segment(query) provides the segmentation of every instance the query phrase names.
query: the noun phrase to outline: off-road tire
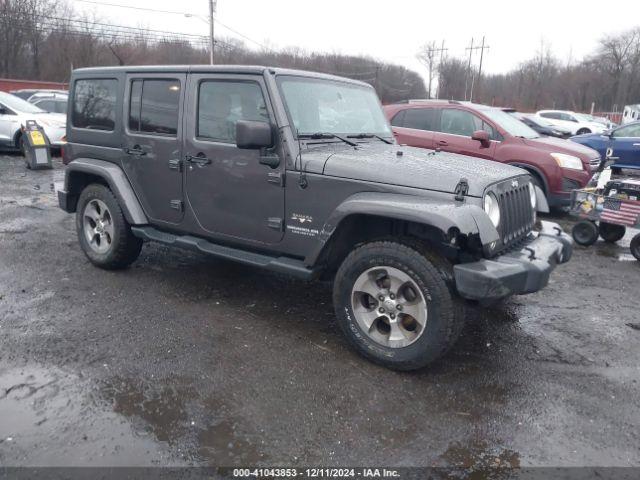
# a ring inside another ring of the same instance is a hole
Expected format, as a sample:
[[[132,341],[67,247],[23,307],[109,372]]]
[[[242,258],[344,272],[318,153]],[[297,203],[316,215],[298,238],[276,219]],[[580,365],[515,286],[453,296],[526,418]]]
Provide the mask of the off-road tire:
[[[574,240],[578,245],[585,246],[591,246],[597,241],[599,233],[598,228],[595,223],[589,220],[582,220],[574,225],[572,229],[572,236]]]
[[[138,258],[142,247],[142,240],[134,236],[128,223],[116,198],[109,188],[100,184],[89,184],[82,192],[78,200],[76,216],[76,228],[79,241],[83,251],[89,260],[96,266],[103,269],[112,270],[126,268]],[[113,223],[114,233],[109,250],[104,253],[98,253],[90,247],[84,232],[83,217],[86,205],[94,199],[104,202],[107,206]]]
[[[444,260],[429,254],[420,242],[408,239],[400,241],[377,241],[362,245],[351,252],[343,262],[338,270],[334,281],[333,294],[334,307],[340,328],[349,342],[361,355],[374,362],[394,370],[413,370],[422,368],[440,358],[455,344],[464,324],[464,317],[461,310],[462,302],[455,295],[451,266]],[[351,300],[354,283],[361,274],[372,267],[384,266],[399,269],[410,277],[419,288],[426,301],[428,315],[426,324],[422,333],[414,342],[405,347],[395,348],[384,346],[371,339],[357,323]]]
[[[600,222],[598,229],[600,237],[607,243],[614,243],[622,239],[626,232],[626,227],[622,225],[612,224],[604,222]]]

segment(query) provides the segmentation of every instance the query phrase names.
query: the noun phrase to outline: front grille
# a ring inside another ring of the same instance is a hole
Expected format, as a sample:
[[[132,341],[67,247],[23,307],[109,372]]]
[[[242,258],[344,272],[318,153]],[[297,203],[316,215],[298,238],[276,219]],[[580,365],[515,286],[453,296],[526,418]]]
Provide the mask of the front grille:
[[[496,194],[499,203],[501,218],[498,229],[502,242],[502,246],[501,250],[507,249],[521,242],[528,236],[532,229],[535,221],[534,214],[531,204],[529,189],[529,181],[527,177],[521,177],[498,184],[490,189]]]

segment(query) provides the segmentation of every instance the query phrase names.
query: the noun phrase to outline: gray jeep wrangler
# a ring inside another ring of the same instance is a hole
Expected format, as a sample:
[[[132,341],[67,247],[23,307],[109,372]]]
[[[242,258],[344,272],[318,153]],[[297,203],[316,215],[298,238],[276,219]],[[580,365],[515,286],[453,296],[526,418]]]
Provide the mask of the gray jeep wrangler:
[[[144,239],[177,246],[310,280],[318,278],[333,280],[333,298],[338,322],[348,341],[365,357],[391,368],[406,370],[420,368],[442,356],[455,342],[464,322],[456,307],[463,298],[488,303],[512,295],[538,291],[545,286],[554,267],[569,260],[573,249],[570,238],[555,224],[536,221],[536,210],[546,209],[544,197],[524,170],[484,160],[397,145],[372,87],[361,82],[321,74],[264,67],[232,66],[94,67],[73,72],[67,134],[64,159],[67,165],[64,190],[58,192],[61,209],[76,214],[77,233],[82,250],[94,265],[107,269],[124,268],[137,259]]]

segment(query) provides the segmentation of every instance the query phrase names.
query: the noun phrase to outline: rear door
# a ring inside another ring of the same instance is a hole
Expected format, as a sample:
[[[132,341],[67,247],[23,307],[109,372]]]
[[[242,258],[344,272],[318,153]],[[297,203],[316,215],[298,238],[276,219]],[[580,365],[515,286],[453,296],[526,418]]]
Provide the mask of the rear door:
[[[264,155],[278,155],[277,150],[239,149],[236,145],[235,127],[238,120],[248,120],[275,123],[272,109],[263,77],[258,75],[208,74],[190,74],[188,107],[186,123],[185,156],[194,160],[186,162],[185,175],[187,199],[200,227],[210,235],[252,243],[273,244],[280,241],[284,232],[284,173],[285,161],[281,157],[279,167],[273,168],[260,162]]]
[[[186,74],[180,73],[170,74],[127,74],[125,97],[125,126],[123,168],[137,195],[146,214],[153,224],[180,224],[184,213],[181,164],[183,134],[180,121],[184,106],[184,92],[186,85]]]
[[[393,128],[394,135],[399,143],[411,146],[432,149],[434,148],[434,131],[437,124],[437,117],[438,109],[434,108],[409,108],[401,111],[392,118],[391,124]]]
[[[495,151],[498,134],[494,127],[476,115],[466,110],[455,108],[442,108],[440,115],[440,125],[439,132],[435,133],[434,138],[435,147],[449,152],[489,159],[493,159]],[[473,132],[479,130],[484,130],[488,132],[492,140],[488,146],[484,146],[478,141],[471,138]]]

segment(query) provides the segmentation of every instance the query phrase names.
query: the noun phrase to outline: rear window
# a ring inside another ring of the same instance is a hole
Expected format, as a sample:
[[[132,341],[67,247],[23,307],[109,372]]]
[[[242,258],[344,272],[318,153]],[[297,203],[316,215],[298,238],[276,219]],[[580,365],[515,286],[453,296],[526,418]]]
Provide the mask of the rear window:
[[[72,123],[73,127],[106,131],[113,131],[115,126],[115,116],[117,93],[117,79],[82,79],[75,82],[72,117]]]
[[[145,79],[143,80],[134,80],[131,85],[131,93],[129,111],[129,127],[131,131],[173,136],[177,135],[181,89],[179,79]]]

